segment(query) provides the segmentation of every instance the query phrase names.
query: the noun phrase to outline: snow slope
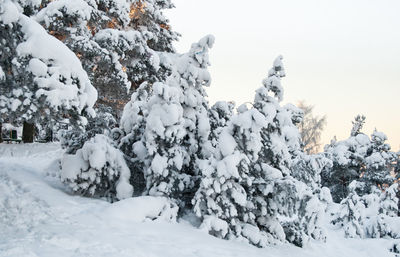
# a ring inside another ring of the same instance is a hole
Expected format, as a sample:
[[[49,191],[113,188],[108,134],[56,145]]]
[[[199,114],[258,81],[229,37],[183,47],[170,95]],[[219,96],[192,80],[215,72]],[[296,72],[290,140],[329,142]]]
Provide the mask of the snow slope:
[[[228,256],[294,256],[299,257],[306,256],[359,257],[374,256],[395,256],[388,250],[396,240],[382,239],[345,239],[340,231],[328,230],[328,238],[326,243],[313,242],[305,248],[300,248],[286,244],[260,249],[242,242],[219,240],[195,228],[185,221],[176,223],[169,221],[173,216],[169,211],[162,218],[152,221],[153,213],[158,213],[165,204],[164,199],[144,198],[128,199],[112,204],[99,199],[91,199],[72,195],[70,191],[60,183],[57,177],[58,164],[57,159],[63,154],[58,144],[52,144],[0,144],[0,256],[132,256],[139,257],[168,256],[192,256],[217,257]]]

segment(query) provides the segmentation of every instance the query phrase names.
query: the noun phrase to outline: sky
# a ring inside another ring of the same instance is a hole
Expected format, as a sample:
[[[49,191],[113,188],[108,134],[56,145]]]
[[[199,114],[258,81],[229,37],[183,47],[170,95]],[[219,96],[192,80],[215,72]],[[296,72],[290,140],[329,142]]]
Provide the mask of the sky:
[[[400,150],[400,10],[400,0],[282,0],[278,1],[262,0],[172,0],[176,7],[165,12],[173,29],[183,35],[175,45],[178,52],[186,52],[192,43],[209,34],[216,36],[216,42],[210,53],[212,84],[207,90],[211,104],[220,100],[235,101],[237,105],[253,101],[255,90],[260,86],[275,58],[279,55],[283,55],[286,75],[282,82],[285,91],[283,103],[297,103],[302,100],[314,106],[314,113],[320,116],[327,115],[327,125],[322,136],[322,143],[326,144],[336,135],[338,140],[348,138],[352,126],[351,122],[357,114],[363,114],[367,117],[363,132],[370,135],[375,128],[387,135],[393,150]]]

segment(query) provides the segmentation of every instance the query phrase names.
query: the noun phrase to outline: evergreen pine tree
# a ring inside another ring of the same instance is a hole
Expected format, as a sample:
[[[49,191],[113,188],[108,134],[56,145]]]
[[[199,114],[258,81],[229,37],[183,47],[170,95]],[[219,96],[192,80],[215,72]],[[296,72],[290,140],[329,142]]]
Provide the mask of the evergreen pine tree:
[[[314,190],[318,190],[322,187],[322,183],[321,174],[324,169],[328,169],[332,168],[332,161],[324,156],[323,154],[314,154],[312,155],[302,154],[297,156],[293,162],[292,170],[291,171],[291,175],[298,180],[301,181],[309,186]]]
[[[322,185],[329,188],[332,194],[332,197],[335,202],[339,202],[346,197],[349,192],[349,188],[348,187],[351,182],[359,179],[361,175],[365,172],[365,159],[371,152],[370,148],[371,144],[369,137],[360,131],[365,121],[365,117],[358,115],[353,122],[352,134],[348,139],[341,141],[332,140],[330,144],[325,146],[324,150],[325,156],[332,161],[332,167],[325,167],[322,172]]]
[[[365,122],[365,117],[358,115],[353,123],[352,134],[348,139],[341,141],[332,141],[330,145],[325,146],[325,156],[331,160],[333,164],[332,167],[327,166],[323,169],[322,176],[322,185],[330,188],[334,202],[339,202],[346,197],[349,191],[348,185],[353,181],[358,181],[357,192],[360,196],[373,192],[376,187],[382,188],[393,183],[394,179],[391,175],[391,170],[395,169],[396,157],[396,153],[390,151],[390,146],[384,142],[388,139],[385,134],[375,130],[371,136],[371,138],[364,134],[360,130]]]
[[[144,81],[153,82],[165,79],[169,72],[165,65],[160,61],[157,51],[174,51],[172,43],[179,35],[171,30],[167,20],[163,14],[162,10],[174,7],[169,1],[137,0],[112,1],[108,0],[99,0],[95,1],[83,0],[72,1],[64,0],[57,0],[45,5],[41,5],[42,9],[35,15],[35,19],[43,25],[49,33],[63,42],[78,56],[92,83],[99,90],[99,100],[97,105],[105,105],[113,108],[115,116],[119,117],[121,111],[124,105],[129,99],[128,89],[136,88]]]
[[[365,212],[365,206],[362,200],[358,195],[354,187],[350,186],[350,191],[347,197],[341,201],[341,208],[339,212],[333,221],[334,224],[338,224],[343,227],[346,236],[349,237],[355,238],[364,236],[364,230],[363,223],[364,219],[363,215]],[[356,181],[351,184],[356,186]]]
[[[365,163],[366,167],[365,172],[360,180],[364,182],[366,187],[364,190],[368,193],[371,192],[371,187],[378,187],[382,188],[386,185],[390,185],[394,182],[394,178],[391,175],[391,171],[396,158],[396,154],[390,151],[390,146],[385,143],[387,136],[383,133],[375,130],[371,136],[371,154],[365,158]]]
[[[353,127],[352,127],[350,136],[354,137],[361,133],[361,131],[365,123],[365,121],[366,117],[363,115],[357,115],[354,121],[352,121]]]
[[[383,192],[376,187],[368,194],[361,196],[357,195],[357,190],[359,187],[363,187],[362,182],[354,181],[349,185],[349,193],[347,197],[340,202],[340,211],[335,216],[332,222],[342,227],[347,237],[356,238],[376,238],[385,237],[400,238],[400,229],[396,226],[392,224],[396,224],[400,221],[397,215],[398,211],[398,201],[396,194],[398,191],[398,184],[394,184],[387,188]]]
[[[233,112],[235,105],[233,102],[218,101],[211,107],[209,111],[210,127],[210,136],[209,138],[215,148],[218,138],[218,136],[223,129],[225,127],[226,127],[233,114]]]
[[[193,44],[189,52],[182,55],[164,53],[162,57],[170,64],[171,74],[164,83],[157,83],[151,88],[144,83],[132,97],[132,101],[125,107],[121,123],[121,127],[126,135],[121,141],[121,147],[127,156],[131,156],[131,171],[136,172],[143,172],[146,183],[145,194],[170,196],[178,201],[181,205],[190,204],[195,190],[194,186],[200,173],[199,168],[201,161],[211,156],[210,150],[211,145],[208,139],[210,131],[208,115],[208,104],[205,98],[206,94],[203,87],[210,85],[210,76],[207,70],[208,64],[208,49],[213,46],[214,37],[206,36],[197,43]]]
[[[394,183],[383,192],[381,196],[380,203],[380,207],[379,212],[382,214],[392,217],[397,217],[398,215],[399,208],[398,207],[398,201],[397,194],[399,190],[399,184],[395,183]]]
[[[292,172],[296,159],[303,155],[300,144],[300,134],[296,125],[302,120],[303,111],[292,105],[280,106],[283,96],[283,89],[281,83],[281,79],[285,74],[281,55],[274,62],[268,73],[268,77],[263,82],[264,86],[257,90],[254,105],[266,118],[267,124],[261,131],[262,146],[257,160],[254,164],[250,174],[254,177],[255,184],[250,195],[250,200],[254,205],[255,222],[261,230],[268,233],[278,240],[287,240],[299,246],[303,246],[310,237],[320,240],[325,237],[320,227],[320,219],[323,209],[318,203],[318,196],[313,194],[311,188],[293,177]],[[290,222],[280,219],[286,216]]]
[[[283,88],[281,84],[281,78],[285,76],[285,72],[282,62],[282,57],[280,56],[273,62],[273,67],[269,70],[267,78],[263,80],[263,87],[257,89],[253,107],[258,110],[266,117],[268,124],[261,132],[263,146],[261,150],[259,160],[265,164],[281,171],[283,175],[287,175],[290,173],[289,169],[291,162],[290,150],[286,143],[286,139],[292,139],[293,134],[289,134],[291,130],[295,132],[296,130],[295,126],[291,127],[292,123],[291,118],[286,110],[280,106],[280,102],[283,98]],[[294,141],[298,140],[295,135]],[[287,132],[289,137],[285,137]],[[259,171],[262,167],[258,167]]]
[[[219,133],[215,153],[210,162],[204,162],[202,168],[202,177],[199,188],[193,200],[195,214],[202,219],[202,223],[201,227],[206,230],[211,234],[221,238],[247,237],[253,244],[265,246],[268,238],[264,238],[259,235],[254,238],[249,234],[245,233],[251,228],[256,229],[255,224],[250,224],[254,219],[252,212],[253,207],[248,201],[248,194],[253,182],[249,175],[251,163],[257,159],[261,144],[260,131],[262,127],[266,125],[264,116],[262,115],[254,108],[249,110],[243,105],[238,108],[238,113],[231,118],[226,127]]]
[[[85,125],[87,121],[83,114],[94,115],[93,106],[97,98],[97,92],[92,86],[86,73],[82,68],[78,58],[62,43],[48,34],[37,22],[21,13],[18,7],[11,0],[2,0],[1,4],[2,8],[0,16],[0,68],[0,113],[3,119],[16,123],[31,124],[38,121],[48,121],[67,119],[73,124],[80,124]],[[26,135],[32,140],[34,136]]]
[[[73,154],[64,154],[61,160],[61,180],[69,186],[74,191],[82,195],[87,196],[105,197],[110,201],[120,200],[131,197],[133,193],[133,187],[129,184],[130,172],[125,162],[122,152],[115,148],[111,139],[103,135],[99,134],[86,141],[82,147]]]
[[[287,240],[302,247],[309,238],[323,239],[324,235],[320,227],[320,218],[323,210],[319,204],[318,198],[307,185],[295,179],[290,175],[294,159],[301,154],[299,132],[295,124],[301,120],[301,110],[293,106],[280,107],[280,102],[283,96],[283,90],[280,84],[280,78],[285,75],[280,56],[274,62],[274,66],[269,72],[268,78],[263,81],[263,87],[257,90],[254,107],[249,110],[244,104],[238,108],[238,114],[234,115],[219,135],[216,146],[215,159],[205,165],[200,187],[194,199],[195,212],[202,220],[202,227],[211,233],[223,238],[240,237],[245,238],[251,243],[258,246],[262,246],[279,241]]]
[[[104,106],[100,106],[99,108],[95,108],[96,113],[96,117],[89,117],[86,126],[82,127],[73,127],[69,129],[59,129],[59,137],[62,147],[67,154],[75,154],[77,150],[82,148],[85,142],[93,137],[98,134],[103,134],[112,138],[111,131],[118,125],[114,117],[111,113],[110,107]],[[52,123],[44,126],[48,129],[53,129]]]

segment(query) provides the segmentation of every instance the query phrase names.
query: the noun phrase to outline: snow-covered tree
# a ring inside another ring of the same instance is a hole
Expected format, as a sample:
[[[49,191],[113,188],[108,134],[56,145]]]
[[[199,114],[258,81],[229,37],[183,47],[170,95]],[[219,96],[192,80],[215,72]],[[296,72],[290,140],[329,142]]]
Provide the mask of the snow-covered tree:
[[[399,209],[398,208],[398,202],[399,200],[396,195],[398,193],[399,189],[399,185],[398,183],[394,183],[383,192],[380,199],[380,207],[379,212],[391,217],[397,217]]]
[[[325,146],[324,150],[325,156],[332,161],[332,167],[327,167],[322,170],[322,185],[328,187],[331,191],[334,202],[339,202],[346,197],[349,192],[348,185],[354,180],[358,180],[365,171],[365,159],[370,152],[370,147],[371,145],[369,137],[360,131],[360,130],[365,119],[362,119],[362,122],[357,122],[359,116],[357,116],[353,126],[352,131],[356,131],[347,139],[342,141],[332,140],[330,144]]]
[[[132,3],[130,11],[130,16],[132,19],[131,24],[134,28],[142,33],[146,36],[148,40],[148,44],[150,48],[156,51],[167,52],[176,52],[172,44],[172,43],[178,39],[179,34],[171,30],[171,26],[169,24],[169,20],[164,16],[162,11],[169,9],[174,8],[174,6],[170,0],[130,0]]]
[[[99,1],[81,0],[72,1],[66,0],[56,0],[48,4],[35,15],[35,19],[43,25],[50,34],[64,42],[80,59],[83,67],[87,72],[92,83],[99,90],[99,100],[97,104],[109,106],[114,109],[114,115],[118,116],[124,105],[129,99],[128,89],[135,88],[145,80],[149,82],[164,80],[169,71],[160,61],[157,51],[164,51],[173,52],[172,42],[177,39],[178,34],[172,31],[162,11],[174,6],[167,0],[160,1],[148,0],[127,0],[119,1],[103,0]]]
[[[209,111],[210,127],[210,139],[214,147],[215,146],[216,146],[218,140],[218,136],[223,129],[223,128],[227,126],[228,122],[232,116],[235,105],[233,102],[219,101],[218,101],[211,107]]]
[[[257,158],[261,146],[260,129],[266,125],[264,116],[255,109],[248,109],[242,105],[228,123],[218,135],[218,140],[215,153],[211,161],[203,161],[201,168],[202,172],[202,177],[199,188],[193,200],[195,214],[202,219],[202,223],[201,228],[206,230],[211,234],[221,238],[248,237],[247,232],[242,233],[243,229],[252,225],[251,222],[254,218],[253,212],[254,207],[250,206],[248,200],[248,194],[253,182],[249,175],[251,165]],[[267,243],[267,239],[259,239],[262,241],[252,243],[263,246]]]
[[[291,175],[298,180],[303,182],[314,190],[318,190],[322,187],[321,174],[323,169],[327,169],[332,168],[332,161],[324,156],[323,154],[316,154],[312,155],[302,154],[295,158],[294,163],[291,170]]]
[[[197,43],[193,44],[189,52],[182,55],[164,53],[162,57],[171,69],[171,74],[164,83],[155,83],[152,88],[146,83],[142,84],[132,96],[131,102],[125,107],[121,121],[121,127],[126,135],[121,141],[121,147],[126,155],[131,157],[131,169],[135,173],[143,173],[146,183],[145,194],[170,196],[175,199],[181,204],[189,204],[194,193],[194,184],[196,176],[200,173],[198,164],[201,160],[211,156],[210,151],[211,145],[208,139],[210,131],[210,126],[208,116],[208,103],[205,98],[206,94],[203,87],[210,84],[210,76],[207,70],[208,64],[208,50],[213,44],[214,40],[213,36],[206,36]]]
[[[320,228],[320,217],[323,210],[321,205],[317,204],[319,202],[318,198],[307,185],[291,176],[294,165],[303,154],[300,144],[300,133],[296,126],[302,119],[303,111],[293,105],[280,106],[283,96],[283,89],[281,83],[281,79],[285,74],[281,55],[274,62],[268,73],[268,77],[263,82],[264,86],[257,90],[254,105],[266,118],[267,126],[261,129],[262,146],[251,173],[257,182],[252,189],[250,200],[255,206],[256,221],[260,229],[272,235],[275,239],[282,240],[282,234],[286,240],[302,247],[310,237],[323,241],[324,235]]]
[[[66,150],[64,151],[69,154],[75,154],[78,149],[81,149],[86,141],[98,134],[103,134],[112,138],[111,131],[117,126],[117,122],[112,114],[111,115],[110,107],[104,106],[100,106],[99,108],[95,108],[96,113],[96,117],[89,117],[86,126],[82,127],[71,127],[68,129],[59,129],[58,133],[62,148]]]
[[[105,197],[111,201],[124,199],[132,196],[133,192],[133,187],[129,184],[130,175],[130,171],[124,160],[123,153],[114,147],[111,139],[103,135],[98,135],[85,142],[82,148],[77,150],[75,154],[64,154],[61,161],[61,180],[69,186],[74,191],[82,195],[87,196]]]
[[[371,193],[360,196],[356,193],[359,187],[363,187],[362,182],[354,181],[349,185],[349,194],[340,204],[340,210],[335,216],[332,222],[343,228],[346,236],[354,238],[376,238],[385,237],[400,238],[400,227],[394,224],[400,224],[400,219],[397,215],[398,210],[396,194],[398,190],[398,184],[394,184],[382,192],[376,188]]]
[[[81,115],[86,114],[93,117],[94,113],[92,108],[97,98],[97,92],[92,86],[89,79],[78,58],[61,42],[48,34],[37,22],[21,13],[19,7],[10,0],[2,0],[0,14],[0,114],[3,119],[16,123],[32,124],[38,121],[60,120],[67,117],[71,123],[77,123],[86,124],[86,119]],[[32,132],[29,141],[33,140]],[[33,133],[33,124],[31,130]]]
[[[316,134],[319,129],[317,128],[317,124],[324,124],[324,118],[313,117],[311,112],[313,107],[305,105],[303,102],[300,102],[299,107],[288,105],[285,106],[292,118],[292,123],[298,126],[300,134],[302,151],[297,151],[292,161],[291,170],[291,175],[296,179],[308,185],[313,190],[319,191],[322,187],[321,180],[321,174],[323,169],[330,168],[332,167],[332,161],[324,156],[323,154],[310,154],[310,143],[306,143],[309,145],[309,150],[304,144],[305,136],[308,137],[309,135]],[[311,145],[315,146],[316,141]]]
[[[170,58],[172,62],[172,74],[166,82],[176,87],[180,87],[183,93],[183,100],[182,104],[183,110],[183,116],[185,120],[185,129],[187,133],[185,143],[190,159],[187,168],[193,171],[196,176],[199,172],[196,166],[197,160],[206,158],[210,155],[209,151],[210,145],[209,139],[210,129],[210,123],[208,115],[209,111],[209,105],[206,99],[207,95],[205,88],[211,85],[211,77],[207,67],[210,66],[208,52],[213,45],[215,39],[211,34],[202,38],[199,42],[192,44],[190,51],[184,55],[168,54],[164,57]]]
[[[154,83],[152,90],[152,94],[147,103],[146,129],[143,136],[144,140],[134,144],[136,148],[141,143],[143,148],[146,149],[147,155],[145,161],[147,161],[149,166],[144,168],[144,173],[146,181],[146,194],[153,195],[164,195],[179,199],[179,195],[186,189],[191,187],[188,183],[192,183],[190,175],[182,172],[183,161],[187,158],[185,149],[182,144],[186,133],[184,126],[183,111],[181,104],[183,96],[180,88],[173,87],[160,83]]]
[[[46,7],[49,3],[53,1],[54,0],[12,0],[15,4],[19,5],[20,8],[19,8],[23,14],[29,17],[30,17],[38,13],[42,8]]]
[[[321,144],[320,145],[321,134],[326,124],[326,116],[321,117],[313,115],[314,106],[306,104],[304,101],[298,102],[298,107],[303,110],[304,114],[302,121],[298,125],[300,131],[302,146],[303,150],[308,154],[314,154],[318,152]]]
[[[300,246],[304,245],[310,237],[324,240],[324,235],[320,227],[320,221],[323,209],[319,199],[307,185],[297,180],[290,175],[294,159],[301,154],[299,131],[295,124],[301,121],[302,111],[293,105],[281,106],[280,102],[283,96],[283,91],[280,80],[284,73],[282,58],[278,57],[274,62],[273,68],[269,71],[268,78],[263,81],[263,87],[257,90],[254,106],[250,110],[243,104],[238,109],[238,113],[232,116],[228,123],[218,135],[214,157],[210,162],[204,163],[203,174],[199,189],[194,199],[195,214],[202,219],[201,227],[207,230],[212,234],[224,238],[230,238],[235,237],[244,238],[253,244],[262,247],[278,241],[288,241]]]
[[[257,89],[253,107],[261,112],[266,118],[268,124],[261,132],[263,146],[260,152],[260,156],[259,161],[269,166],[281,171],[283,175],[289,175],[292,159],[300,150],[300,139],[299,132],[293,121],[296,115],[302,111],[292,105],[283,107],[280,104],[283,98],[283,88],[281,84],[281,78],[285,76],[285,72],[282,62],[282,57],[280,56],[273,62],[273,67],[269,70],[267,78],[263,80],[263,87]]]
[[[365,121],[366,117],[363,115],[357,115],[354,121],[352,121],[353,127],[352,127],[350,136],[356,136],[361,133],[361,131],[365,123]]]
[[[361,182],[357,188],[357,193],[360,195],[368,194],[375,190],[375,187],[382,188],[393,183],[394,179],[390,174],[396,163],[396,153],[390,151],[390,146],[384,142],[387,138],[384,133],[376,131],[369,137],[360,131],[361,128],[365,121],[365,116],[357,116],[353,123],[352,136],[346,140],[340,141],[333,140],[330,145],[325,146],[325,154],[327,158],[331,159],[333,166],[324,168],[322,175],[322,182],[323,186],[329,187],[332,193],[333,198],[335,202],[339,202],[347,196],[348,192],[348,187],[351,182],[355,180]]]
[[[339,212],[333,221],[334,224],[339,224],[343,227],[346,237],[358,237],[363,235],[363,222],[364,218],[363,215],[365,211],[365,206],[364,204],[356,192],[354,187],[350,185],[350,191],[347,197],[342,200],[340,210]],[[351,185],[355,185],[356,181]]]
[[[393,168],[393,164],[396,159],[396,154],[390,151],[390,145],[386,144],[387,136],[383,133],[375,130],[371,136],[371,148],[370,153],[365,159],[365,164],[366,166],[365,171],[361,179],[366,185],[365,192],[371,192],[371,187],[378,187],[382,188],[388,185],[391,185],[394,181],[394,177],[392,177],[391,172]]]

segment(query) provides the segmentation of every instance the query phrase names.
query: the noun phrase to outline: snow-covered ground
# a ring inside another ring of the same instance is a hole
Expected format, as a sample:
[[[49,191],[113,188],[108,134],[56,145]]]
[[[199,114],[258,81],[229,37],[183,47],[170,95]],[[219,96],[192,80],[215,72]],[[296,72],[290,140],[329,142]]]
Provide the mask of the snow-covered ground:
[[[128,199],[112,204],[102,200],[85,198],[73,195],[57,178],[58,165],[57,160],[63,153],[58,144],[35,144],[26,145],[22,144],[0,144],[0,256],[129,256],[142,257],[163,256],[184,257],[199,256],[209,257],[236,256],[291,256],[362,257],[371,256],[375,257],[394,256],[388,249],[399,240],[379,239],[345,239],[340,231],[336,231],[327,225],[327,243],[311,242],[305,249],[286,244],[260,249],[242,242],[221,240],[213,237],[195,228],[186,221],[176,223],[168,221],[170,212],[153,221],[153,216],[166,206],[164,199],[145,198]]]

